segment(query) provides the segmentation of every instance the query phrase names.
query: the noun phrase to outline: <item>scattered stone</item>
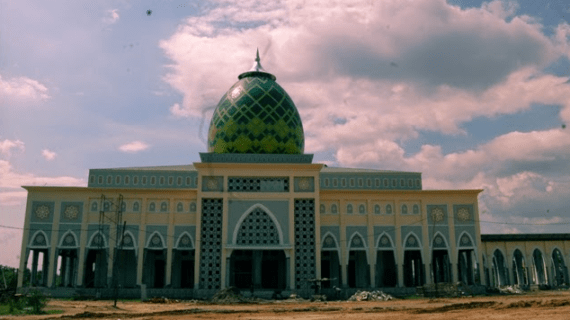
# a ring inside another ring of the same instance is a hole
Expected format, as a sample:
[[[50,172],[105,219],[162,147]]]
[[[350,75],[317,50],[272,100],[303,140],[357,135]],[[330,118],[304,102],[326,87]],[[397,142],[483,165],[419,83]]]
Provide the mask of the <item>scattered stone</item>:
[[[361,291],[359,290],[347,300],[350,301],[386,301],[395,299],[392,296],[381,291]]]
[[[327,296],[325,295],[312,295],[310,301],[313,302],[323,302],[327,301]]]
[[[499,288],[499,292],[505,294],[522,294],[525,292],[517,285],[513,285],[509,286],[504,286]]]
[[[165,304],[178,303],[181,301],[174,299],[169,299],[165,297],[153,297],[153,298],[143,301],[146,303]]]

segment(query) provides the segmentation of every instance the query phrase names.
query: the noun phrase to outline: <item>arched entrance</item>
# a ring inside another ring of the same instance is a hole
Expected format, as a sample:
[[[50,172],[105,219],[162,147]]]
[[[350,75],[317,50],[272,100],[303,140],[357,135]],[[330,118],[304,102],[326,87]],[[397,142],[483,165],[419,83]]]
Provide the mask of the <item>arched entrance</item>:
[[[507,270],[506,268],[504,255],[502,253],[498,248],[494,251],[492,264],[493,280],[495,286],[503,286],[509,284]]]
[[[417,236],[410,234],[405,240],[404,263],[403,267],[404,271],[404,286],[409,287],[414,287],[423,285],[425,282],[425,277],[423,261],[422,262],[421,246]]]
[[[395,252],[393,244],[390,238],[387,234],[382,234],[378,239],[377,247],[376,266],[376,286],[380,288],[385,287],[395,287],[397,284],[397,276],[396,269]]]
[[[159,232],[154,232],[149,238],[144,251],[144,258],[143,281],[147,286],[149,288],[162,288],[165,286],[166,274],[166,248],[164,239]]]
[[[97,231],[91,238],[86,252],[85,269],[84,275],[85,279],[84,283],[86,287],[102,288],[107,286],[107,282],[108,248],[106,237],[101,233]]]
[[[447,245],[445,240],[441,234],[436,234],[432,242],[432,272],[434,283],[446,283],[452,281],[451,274],[451,265]]]
[[[116,280],[119,287],[128,288],[132,288],[136,286],[137,272],[137,259],[135,238],[130,231],[126,231],[119,243],[121,248],[117,249],[115,256],[116,265],[115,265],[117,274],[116,276]]]
[[[275,289],[286,289],[286,258],[283,250],[233,250],[230,260],[230,285],[242,289]]]
[[[341,282],[341,272],[340,261],[339,248],[337,242],[332,234],[326,234],[322,243],[321,250],[321,277],[322,279],[326,278],[331,280],[322,282],[322,288],[330,288],[334,286],[340,287]]]
[[[242,289],[285,289],[287,284],[287,256],[281,247],[283,242],[283,235],[275,217],[268,209],[260,205],[255,205],[245,212],[236,225],[234,233],[234,245],[236,249],[232,251],[229,263],[229,285]]]
[[[44,231],[38,230],[31,238],[32,240],[28,248],[29,252],[27,257],[28,259],[26,264],[30,268],[31,272],[29,282],[31,287],[42,286],[47,286],[47,277],[49,266],[49,239],[47,235]],[[29,258],[31,254],[31,266],[30,264]]]
[[[475,249],[473,241],[465,232],[459,239],[458,248],[458,279],[465,284],[471,285],[475,284],[477,264],[476,260]]]
[[[357,233],[352,236],[350,241],[347,274],[348,286],[351,288],[366,288],[370,286],[370,270],[367,257],[367,249],[363,237]]]
[[[542,252],[538,249],[533,250],[533,270],[533,282],[534,284],[543,285],[548,283],[546,272],[545,262],[543,256]]]
[[[514,280],[513,278],[514,283],[523,286],[529,285],[528,284],[527,268],[524,257],[522,253],[519,249],[516,249],[513,254],[512,268],[513,272]]]
[[[78,264],[78,242],[74,233],[68,230],[62,237],[58,247],[57,253],[58,257],[57,260],[58,262],[55,285],[57,286],[68,287],[75,287],[76,283]]]
[[[179,237],[173,250],[172,275],[172,286],[176,288],[194,288],[195,257],[195,249],[193,240],[187,232],[183,232]]]
[[[568,270],[565,264],[563,255],[559,249],[554,249],[552,255],[552,265],[553,271],[552,273],[554,277],[554,281],[553,286],[563,286],[568,285]]]

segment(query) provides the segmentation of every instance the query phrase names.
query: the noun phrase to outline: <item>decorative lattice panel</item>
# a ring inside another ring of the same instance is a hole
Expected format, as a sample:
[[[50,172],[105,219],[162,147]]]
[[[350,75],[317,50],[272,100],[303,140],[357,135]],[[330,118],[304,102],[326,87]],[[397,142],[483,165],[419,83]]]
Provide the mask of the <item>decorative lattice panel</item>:
[[[378,245],[378,247],[383,248],[392,248],[392,244],[390,239],[385,235],[383,235],[380,239]]]
[[[221,284],[221,249],[222,229],[223,203],[223,199],[203,199],[202,202],[201,240],[200,245],[200,289],[219,289]]]
[[[256,177],[228,177],[228,191],[233,192],[289,192],[289,178],[285,177],[266,178]]]
[[[148,247],[151,248],[163,248],[164,246],[162,239],[158,234],[154,234],[149,242]]]
[[[256,246],[275,245],[279,244],[279,235],[276,227],[273,221],[266,212],[259,208],[256,208],[245,218],[240,227],[237,235],[236,244],[250,246]]]
[[[32,243],[34,246],[47,246],[47,242],[46,238],[43,233],[38,233],[35,237]]]
[[[460,246],[463,247],[469,247],[473,246],[473,244],[471,240],[468,236],[464,234],[461,238],[460,242]]]
[[[432,244],[434,248],[446,248],[446,244],[444,239],[439,235],[437,235],[434,239]]]
[[[315,247],[315,208],[314,199],[295,199],[295,267],[296,287],[297,289],[306,288],[308,284],[307,280],[316,278]]]

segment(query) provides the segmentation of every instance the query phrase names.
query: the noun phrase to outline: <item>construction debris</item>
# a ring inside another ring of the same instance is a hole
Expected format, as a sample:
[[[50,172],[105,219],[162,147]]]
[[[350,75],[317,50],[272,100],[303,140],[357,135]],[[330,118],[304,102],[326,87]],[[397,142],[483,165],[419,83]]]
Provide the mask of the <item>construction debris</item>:
[[[220,290],[214,295],[210,301],[217,304],[223,304],[246,303],[258,303],[264,300],[259,298],[253,297],[245,297],[241,294],[239,289],[235,287],[229,287]]]
[[[499,292],[505,294],[523,294],[524,292],[520,287],[519,285],[509,285],[511,286],[507,286],[499,287]]]
[[[171,299],[169,299],[165,297],[154,297],[150,299],[143,301],[146,303],[165,304],[177,303],[181,302],[179,300]]]
[[[395,299],[392,296],[381,291],[361,291],[359,290],[347,300],[350,301],[386,301]]]

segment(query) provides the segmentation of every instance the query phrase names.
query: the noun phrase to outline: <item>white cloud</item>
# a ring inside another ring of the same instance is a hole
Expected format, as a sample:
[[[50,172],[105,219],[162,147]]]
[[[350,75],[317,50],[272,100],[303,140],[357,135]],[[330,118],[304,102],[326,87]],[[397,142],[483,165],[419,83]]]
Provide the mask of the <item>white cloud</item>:
[[[25,77],[20,77],[9,79],[3,79],[0,74],[0,97],[0,103],[4,99],[14,99],[26,101],[36,101],[45,100],[49,98],[47,87],[36,80]]]
[[[179,118],[189,117],[190,115],[190,113],[188,111],[181,108],[179,103],[174,103],[169,109],[172,115]]]
[[[43,177],[28,173],[19,173],[13,170],[13,168],[10,162],[5,160],[0,160],[0,189],[13,189],[20,191],[20,187],[25,185],[28,186],[41,186],[45,185],[54,186],[80,186],[85,184],[83,180],[71,177]]]
[[[24,151],[25,147],[23,142],[19,140],[11,141],[13,140],[4,139],[6,140],[1,141],[0,139],[0,155],[7,156],[5,157],[10,157],[12,152],[12,149],[16,149],[20,151]]]
[[[119,11],[118,9],[113,9],[111,10],[107,10],[106,14],[107,14],[103,19],[104,23],[110,25],[116,23],[119,19],[120,18]]]
[[[42,156],[48,161],[54,160],[57,155],[56,153],[47,149],[43,149],[42,152]]]
[[[139,141],[135,141],[119,146],[119,148],[118,149],[123,152],[131,153],[135,153],[146,150],[150,147],[149,145],[143,142]]]
[[[563,206],[570,204],[570,133],[559,129],[525,132],[513,130],[471,149],[445,154],[438,145],[425,145],[415,154],[407,156],[403,147],[407,140],[420,136],[424,130],[449,135],[467,135],[462,125],[478,117],[492,118],[500,115],[521,113],[539,105],[561,106],[560,117],[564,123],[570,123],[570,83],[567,78],[544,73],[543,68],[570,51],[570,25],[560,24],[552,36],[546,36],[539,21],[516,15],[517,3],[508,1],[492,1],[479,8],[462,9],[443,0],[331,1],[282,1],[268,5],[253,1],[225,1],[203,12],[202,16],[188,18],[175,34],[159,44],[172,62],[164,80],[183,95],[182,103],[172,105],[169,112],[178,117],[201,117],[204,111],[213,108],[240,73],[250,68],[255,48],[259,46],[263,65],[291,95],[302,115],[306,140],[305,153],[325,152],[334,154],[337,165],[423,172],[424,188],[484,188],[480,205],[500,223],[505,215],[516,219],[540,214],[538,208],[552,202],[559,205],[550,212],[564,217]],[[529,231],[523,226],[501,226],[503,231]]]

